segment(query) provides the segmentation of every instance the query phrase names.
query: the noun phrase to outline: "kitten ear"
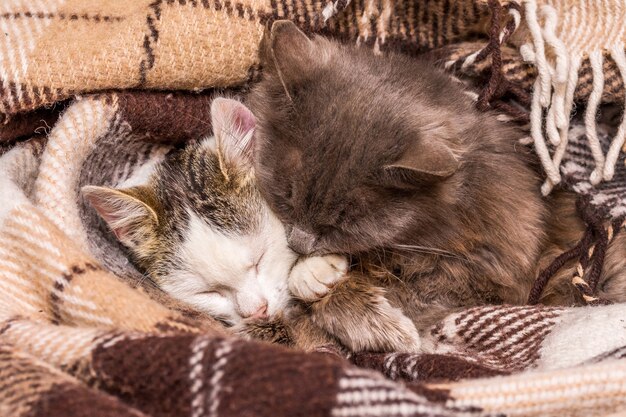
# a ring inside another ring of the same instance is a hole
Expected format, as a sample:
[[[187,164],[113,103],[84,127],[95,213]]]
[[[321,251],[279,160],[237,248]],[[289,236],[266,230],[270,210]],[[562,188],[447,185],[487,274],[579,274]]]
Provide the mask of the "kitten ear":
[[[263,65],[271,72],[275,72],[278,76],[285,87],[286,91],[288,95],[288,87],[299,80],[315,66],[324,61],[324,54],[316,54],[317,51],[316,44],[292,22],[287,20],[280,20],[273,23],[273,24],[268,34],[267,30],[261,48],[261,60]]]
[[[212,126],[220,156],[230,163],[239,166],[251,166],[253,161],[254,139],[254,130],[256,123],[255,117],[246,106],[236,100],[223,98],[217,98],[212,101],[211,108]]]
[[[420,183],[437,181],[449,177],[455,173],[459,166],[459,162],[449,147],[443,143],[437,140],[418,140],[413,143],[395,163],[384,166],[385,176],[388,182],[394,183],[402,188]]]
[[[144,187],[137,187],[125,190],[94,186],[86,186],[81,189],[82,194],[108,225],[114,233],[119,241],[130,249],[134,249],[145,237],[148,228],[154,228],[158,223],[157,213],[146,201],[148,200],[146,191]]]

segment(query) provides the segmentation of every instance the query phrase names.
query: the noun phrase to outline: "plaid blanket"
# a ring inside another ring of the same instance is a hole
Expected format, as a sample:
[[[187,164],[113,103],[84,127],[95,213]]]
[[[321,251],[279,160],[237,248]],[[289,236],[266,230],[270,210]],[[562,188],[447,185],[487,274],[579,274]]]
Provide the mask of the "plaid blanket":
[[[523,62],[515,38],[495,46],[511,21],[523,31],[525,18],[516,23],[515,12],[524,9],[516,2],[434,0],[429,2],[373,1],[145,1],[133,2],[43,1],[34,2],[5,1],[0,18],[6,36],[0,40],[0,83],[4,124],[0,129],[0,361],[0,415],[231,416],[378,416],[605,415],[626,411],[626,304],[591,307],[484,306],[453,314],[434,327],[429,337],[432,350],[423,354],[361,352],[346,356],[323,347],[307,352],[235,338],[215,321],[176,302],[152,286],[126,259],[125,254],[77,194],[86,183],[112,186],[132,179],[144,166],[157,162],[172,147],[211,132],[208,114],[213,93],[182,91],[231,86],[241,93],[258,75],[256,51],[265,23],[283,16],[294,20],[306,29],[378,49],[396,49],[409,54],[428,51],[461,76],[469,76],[484,89],[477,99],[492,108],[512,93],[524,108],[523,94],[540,78],[536,65]],[[625,177],[621,169],[599,189],[589,181],[596,164],[587,137],[588,122],[580,120],[567,125],[568,146],[562,157],[564,184],[589,198],[588,208],[600,214],[590,233],[621,219],[621,210],[605,213],[601,208],[618,208]],[[619,74],[619,64],[605,61],[602,103],[623,100],[623,84],[610,89],[611,71]],[[615,131],[598,124],[595,134],[606,155]],[[594,88],[585,96],[585,78],[581,75],[573,100],[589,100]],[[566,1],[550,3],[559,14]],[[559,145],[552,145],[544,140],[553,157]],[[488,92],[488,86],[498,84],[502,91]],[[159,89],[180,90],[175,92],[146,91]],[[586,268],[593,259],[580,259]]]

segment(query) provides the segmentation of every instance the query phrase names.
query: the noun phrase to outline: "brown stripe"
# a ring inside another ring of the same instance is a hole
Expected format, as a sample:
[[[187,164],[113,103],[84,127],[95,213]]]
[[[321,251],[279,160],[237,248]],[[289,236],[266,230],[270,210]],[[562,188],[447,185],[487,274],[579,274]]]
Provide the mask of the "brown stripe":
[[[520,323],[519,323],[500,335],[499,340],[494,340],[481,345],[480,346],[480,350],[485,350],[494,348],[495,346],[503,341],[507,341],[514,335],[517,333],[526,333],[526,329],[520,327]],[[555,322],[551,320],[557,315],[548,316],[538,317],[536,321],[529,325],[532,325],[539,321],[543,321],[546,320],[546,323],[533,331],[533,335],[536,332],[540,332],[546,326],[552,327]],[[508,322],[507,325],[512,324],[517,320],[514,318]],[[475,344],[470,345],[477,348],[479,345]],[[525,334],[526,337],[531,337],[527,334]]]
[[[431,381],[441,380],[454,381],[467,378],[478,378],[510,374],[508,370],[497,369],[479,362],[470,361],[456,356],[439,354],[421,354],[417,355],[403,355],[396,360],[397,372],[395,376],[389,375],[385,376],[408,381]],[[350,360],[359,367],[371,369],[381,372],[386,373],[385,364],[387,355],[379,353],[357,353]],[[409,370],[409,362],[415,363]]]
[[[480,20],[480,11],[478,3],[479,2],[473,1],[471,3],[473,14],[473,18],[474,18],[473,22],[476,23]]]
[[[70,284],[73,279],[76,275],[81,275],[88,271],[94,271],[102,269],[100,267],[90,263],[86,263],[84,266],[72,265],[69,272],[64,272],[62,275],[63,280],[55,281],[53,288],[56,292],[61,293],[65,290],[66,286]],[[62,301],[55,291],[50,291],[50,303],[52,315],[52,324],[58,324],[61,322],[61,309]]]
[[[511,325],[522,321],[530,316],[535,316],[538,312],[532,309],[529,309],[525,311],[520,311],[519,314],[512,315],[507,319],[499,324],[494,328],[484,334],[472,343],[473,346],[479,346],[488,339],[496,334],[500,333],[504,329]],[[482,329],[477,329],[477,331],[472,333],[469,337],[465,338],[469,341],[478,335]]]
[[[421,17],[420,22],[425,28],[428,26],[429,16],[429,4],[430,0],[423,0],[420,5],[419,12],[421,12]]]
[[[510,356],[514,353],[511,352],[519,352],[519,350],[515,350],[515,346],[503,346],[489,353],[495,356]],[[534,330],[533,335],[527,337],[531,338],[526,340],[533,340],[538,337],[543,335],[544,336],[543,332],[553,327],[554,323],[547,323],[542,325],[538,328]],[[512,332],[504,336],[508,337],[516,332]],[[522,343],[522,348],[524,345]]]
[[[8,84],[8,88],[10,96],[11,97],[13,98],[14,104],[15,105],[16,104],[20,108],[22,103],[18,101],[17,89],[18,89],[17,85],[13,82],[9,82]]]
[[[441,35],[440,44],[446,44],[450,38],[449,34],[450,14],[451,5],[450,4],[450,0],[444,0],[442,7],[441,30]]]
[[[507,351],[506,355],[502,355],[505,360],[504,367],[512,369],[523,369],[533,364],[539,357],[539,347],[548,332],[551,330],[548,328],[536,335],[530,339],[526,340],[519,345],[513,346],[511,350]],[[514,359],[514,362],[510,362],[513,360],[513,356],[521,352],[525,352],[519,357]]]
[[[439,29],[441,16],[438,12],[438,10],[435,10],[433,14],[432,19],[431,31],[433,35],[432,40],[432,47],[437,47],[441,44],[439,42],[439,38],[441,34]]]
[[[419,39],[416,31],[417,15],[419,12],[419,10],[415,11],[418,4],[417,2],[409,2],[408,7],[408,19],[409,39],[415,42]]]
[[[67,381],[52,384],[49,391],[41,393],[38,397],[38,401],[30,403],[28,409],[28,415],[35,417],[61,416],[90,417],[94,416],[103,417],[148,417],[142,413],[124,404],[118,399],[90,388],[85,387],[84,385]],[[50,378],[50,376],[44,374],[40,377]]]
[[[242,19],[246,19],[250,21],[259,20],[263,22],[269,18],[272,14],[254,10],[251,6],[242,3],[225,0],[201,0],[201,4],[203,8],[217,11],[224,10],[228,16],[235,16]],[[177,0],[179,1],[168,0],[165,4],[172,5],[184,6],[191,5],[193,8],[198,6],[197,0]],[[151,4],[151,7],[157,3],[162,3],[162,0],[158,0]],[[271,10],[276,10],[274,6]]]
[[[231,1],[227,0],[223,0],[222,7],[226,12],[228,16],[232,15],[233,9]],[[220,0],[215,0],[215,3],[219,3]]]
[[[191,415],[191,395],[189,373],[189,364],[190,346],[195,337],[194,335],[165,337],[149,336],[134,340],[122,339],[112,346],[105,348],[102,342],[93,350],[91,372],[98,382],[100,389],[122,399],[125,403],[150,415],[164,416],[169,415]],[[215,346],[215,341],[211,342],[205,359],[211,360]]]
[[[1,328],[0,329],[0,335],[4,334],[4,333],[10,329],[14,322],[15,322],[21,319],[18,317],[14,317],[5,321]]]
[[[23,106],[26,108],[33,108],[33,99],[30,94],[29,91],[29,85],[25,84],[21,85],[22,97]],[[34,91],[31,86],[30,90],[34,93]]]
[[[43,100],[43,102],[50,102],[53,100],[53,96],[50,87],[46,86],[43,86],[42,88],[42,92],[41,96]]]
[[[512,345],[508,352],[507,356],[514,356],[521,353],[525,351],[528,353],[528,351],[538,351],[537,347],[541,345],[546,336],[550,333],[554,326],[555,322],[548,322],[550,323],[545,323],[538,328],[534,330],[532,334],[529,335],[525,334],[525,337],[522,342],[519,342],[514,345]],[[530,349],[533,345],[536,349]],[[521,356],[524,357],[528,355],[526,354]]]
[[[0,143],[12,143],[16,141],[29,138],[35,135],[45,135],[54,124],[66,106],[66,101],[52,108],[41,108],[35,111],[20,113],[11,118],[6,124],[0,124]]]
[[[452,34],[455,38],[456,37],[460,35],[459,24],[459,7],[458,2],[454,1],[452,8],[452,12],[451,26]]]
[[[118,93],[120,114],[122,118],[132,126],[133,132],[146,133],[163,142],[172,143],[182,143],[187,140],[199,138],[211,133],[210,104],[212,100],[212,93],[208,90],[206,93],[196,94],[186,94],[178,92],[122,92]]]
[[[626,346],[622,346],[613,350],[599,355],[590,360],[590,362],[596,363],[607,359],[621,359],[625,357],[626,357]]]
[[[515,358],[516,363],[517,362],[525,368],[535,363],[540,356],[539,349],[545,337],[551,329],[545,329],[547,330],[537,338],[541,340],[526,341],[518,350],[518,352],[525,351],[519,358]],[[530,348],[532,344],[532,349]]]
[[[154,50],[159,37],[159,33],[156,26],[156,22],[160,21],[161,13],[161,7],[164,0],[156,0],[149,5],[150,12],[146,16],[146,25],[148,33],[144,33],[143,47],[145,56],[141,60],[139,66],[139,87],[145,85],[147,78],[147,72],[153,68],[155,60]]]
[[[33,369],[26,371],[22,369],[10,378],[4,375],[6,379],[0,382],[0,392],[6,393],[6,391],[13,389],[16,387],[27,385],[30,387],[36,386],[40,383],[41,375]],[[12,396],[10,400],[2,405],[10,404],[14,405],[27,398],[33,395],[31,392],[26,392],[24,396]]]
[[[276,16],[278,13],[277,4],[276,0],[270,0],[270,10],[275,11]],[[274,15],[271,13],[265,13],[264,16],[266,20],[270,19],[268,18]]]
[[[481,307],[471,308],[461,313],[456,317],[455,322],[457,326],[461,326],[461,322],[473,315],[478,315],[482,316],[489,313],[499,310],[501,310],[504,308],[497,306],[490,306],[488,307]],[[457,334],[462,336],[468,331],[468,327],[473,323],[471,321],[465,325],[457,330]]]
[[[63,13],[54,14],[56,13],[30,12],[15,12],[13,13],[6,13],[0,14],[0,18],[5,19],[20,19],[24,18],[29,19],[56,19],[65,20],[68,16]],[[101,21],[110,22],[119,22],[123,21],[127,18],[123,16],[101,16],[100,14],[90,15],[85,13],[81,15],[73,14],[69,15],[69,20],[79,20],[99,22]]]
[[[400,2],[397,7],[396,14],[398,19],[395,19],[397,35],[407,38],[409,37],[409,32],[407,18],[407,2]]]

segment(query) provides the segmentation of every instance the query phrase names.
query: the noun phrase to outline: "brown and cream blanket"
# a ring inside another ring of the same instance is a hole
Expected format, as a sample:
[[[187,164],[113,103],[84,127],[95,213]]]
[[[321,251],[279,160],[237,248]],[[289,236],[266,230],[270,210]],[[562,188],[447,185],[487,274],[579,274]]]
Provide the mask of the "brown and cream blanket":
[[[589,272],[602,266],[601,250],[621,228],[625,211],[624,129],[620,107],[624,100],[624,7],[620,0],[591,1],[371,0],[150,0],[140,1],[4,0],[0,10],[0,111],[3,121],[0,132],[0,415],[15,416],[377,416],[559,416],[626,415],[626,305],[551,308],[535,305],[478,307],[449,316],[431,330],[432,354],[357,353],[345,358],[331,351],[304,352],[238,339],[210,319],[169,299],[129,264],[124,253],[78,195],[81,184],[126,184],[175,146],[210,133],[209,105],[218,88],[229,88],[229,94],[243,94],[259,73],[257,50],[265,25],[277,18],[293,19],[304,29],[382,51],[392,49],[408,54],[427,53],[478,88],[477,106],[503,110],[503,119],[529,124],[529,134],[546,170],[545,192],[561,184],[579,192],[588,223],[588,238],[567,259],[579,258],[580,266],[575,282],[593,305],[596,299],[586,279]],[[596,120],[595,113],[601,103],[618,106],[615,115]],[[578,118],[564,117],[577,105],[586,109]]]

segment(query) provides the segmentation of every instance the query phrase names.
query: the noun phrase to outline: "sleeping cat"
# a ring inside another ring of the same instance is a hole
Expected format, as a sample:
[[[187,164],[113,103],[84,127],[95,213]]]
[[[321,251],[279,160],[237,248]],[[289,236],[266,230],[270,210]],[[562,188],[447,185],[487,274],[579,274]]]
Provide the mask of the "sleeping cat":
[[[172,296],[230,325],[236,325],[251,319],[271,319],[281,315],[291,302],[290,290],[305,299],[315,299],[327,293],[332,285],[343,277],[348,267],[345,257],[333,255],[298,259],[297,254],[288,247],[283,225],[269,209],[257,190],[251,159],[255,119],[248,109],[235,100],[216,98],[211,105],[212,124],[215,136],[203,139],[169,155],[156,169],[145,185],[124,189],[90,186],[82,188],[83,194],[109,226],[121,243],[129,249],[132,259],[159,287]]]
[[[394,54],[376,56],[367,50],[341,44],[319,37],[310,39],[291,22],[275,21],[262,46],[263,79],[252,91],[247,102],[257,119],[255,165],[261,193],[286,226],[289,246],[303,256],[352,255],[360,261],[355,270],[329,294],[310,305],[311,320],[353,350],[420,350],[419,332],[456,308],[492,303],[524,304],[540,265],[581,238],[582,225],[567,194],[546,202],[539,194],[540,178],[533,168],[534,158],[517,142],[523,133],[498,122],[493,114],[476,112],[472,102],[448,76],[428,63]],[[626,301],[626,241],[620,235],[607,252],[607,266],[599,286],[603,299]],[[583,302],[571,284],[572,264],[545,289],[541,303],[576,304]]]

